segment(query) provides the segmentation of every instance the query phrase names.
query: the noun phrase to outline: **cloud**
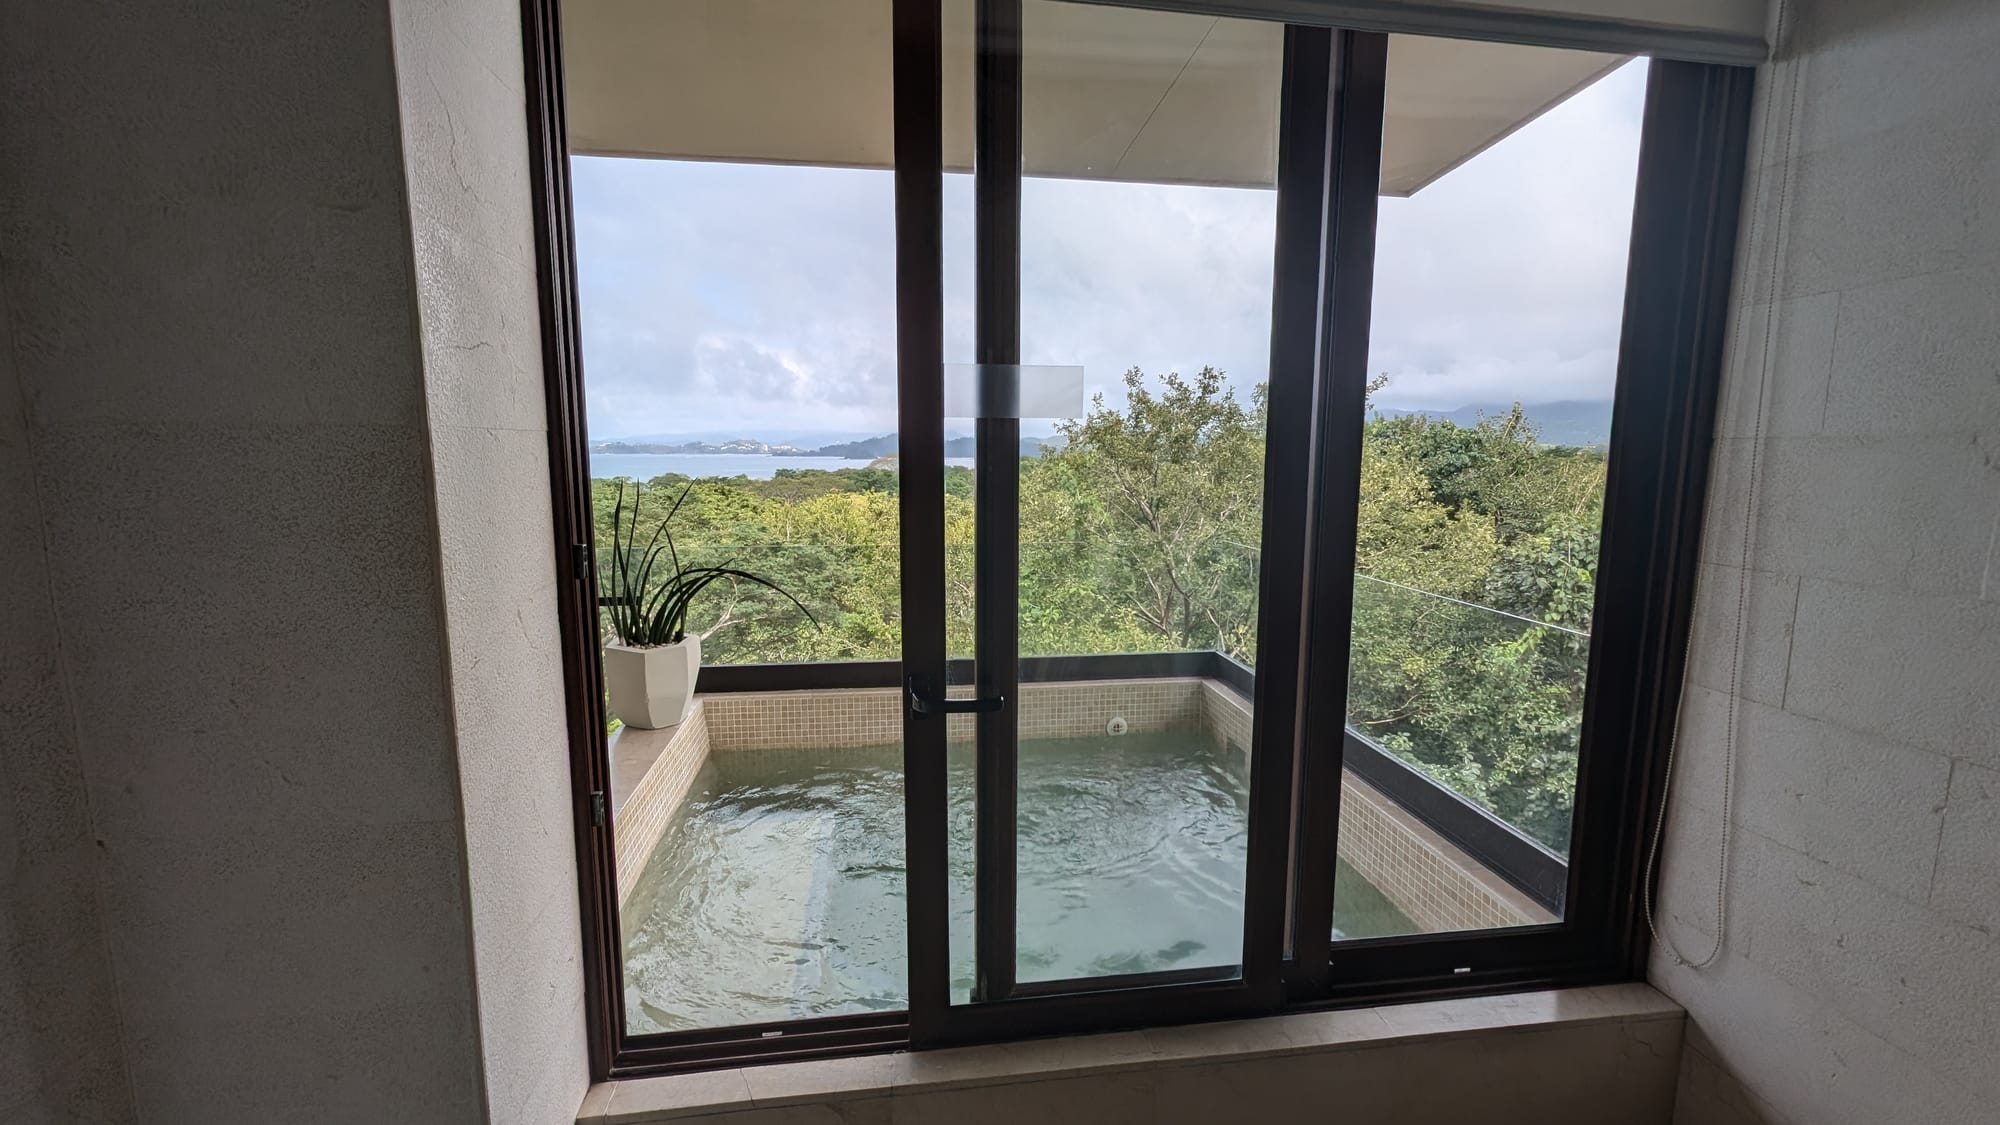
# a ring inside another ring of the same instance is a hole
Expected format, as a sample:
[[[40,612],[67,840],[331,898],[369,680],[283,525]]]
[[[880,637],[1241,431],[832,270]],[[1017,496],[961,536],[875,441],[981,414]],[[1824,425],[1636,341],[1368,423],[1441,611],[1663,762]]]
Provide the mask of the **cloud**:
[[[894,180],[886,171],[574,157],[573,168],[587,399],[592,436],[696,432],[779,439],[798,433],[886,432],[895,428]],[[1644,64],[1626,67],[1408,200],[1381,200],[1370,369],[1392,374],[1384,405],[1446,408],[1473,403],[1609,397],[1615,361]],[[1084,365],[1088,390],[1116,394],[1121,373],[1133,365],[1152,373],[1217,365],[1243,385],[1264,379],[1268,362],[1275,194],[1269,191],[1031,179],[1023,185],[1022,338],[1024,362]],[[946,361],[973,359],[971,179],[950,176],[944,195]]]
[[[1276,197],[1271,191],[1044,180],[1023,185],[1023,357],[1026,362],[1083,364],[1089,391],[1114,389],[1126,368],[1137,366],[1150,373],[1217,366],[1246,383],[1263,380],[1268,366]]]
[[[1408,199],[1382,199],[1379,216],[1369,370],[1392,377],[1381,402],[1402,408],[1442,408],[1514,401],[1607,400],[1611,397],[1620,327],[1646,67],[1628,65]]]

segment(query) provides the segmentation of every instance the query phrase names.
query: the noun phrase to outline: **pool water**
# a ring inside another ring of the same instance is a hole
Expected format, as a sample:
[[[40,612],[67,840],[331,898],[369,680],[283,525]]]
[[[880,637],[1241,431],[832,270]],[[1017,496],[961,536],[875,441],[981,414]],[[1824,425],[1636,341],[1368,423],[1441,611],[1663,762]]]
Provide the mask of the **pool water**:
[[[723,752],[710,757],[651,859],[624,912],[628,1025],[634,1033],[707,1027],[906,1007],[902,752],[896,745],[861,749]],[[1244,759],[1192,731],[1023,742],[1020,748],[1017,973],[1025,981],[1236,964],[1240,960],[1248,790]],[[967,745],[949,750],[951,971],[956,998],[968,996],[972,971],[973,753]],[[1341,937],[1409,933],[1409,920],[1342,862],[1337,877]]]

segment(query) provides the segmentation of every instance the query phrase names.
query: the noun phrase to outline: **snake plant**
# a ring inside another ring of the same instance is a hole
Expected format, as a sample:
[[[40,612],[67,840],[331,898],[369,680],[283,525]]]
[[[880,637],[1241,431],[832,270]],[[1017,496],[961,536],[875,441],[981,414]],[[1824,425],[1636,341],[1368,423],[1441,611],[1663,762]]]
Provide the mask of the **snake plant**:
[[[642,549],[637,548],[638,522],[645,491],[634,483],[629,521],[626,517],[625,484],[621,482],[612,518],[610,564],[603,572],[599,601],[619,642],[632,648],[677,644],[685,638],[689,608],[694,599],[715,582],[744,580],[767,588],[790,600],[817,627],[817,620],[799,600],[767,578],[728,565],[692,566],[681,563],[669,525],[693,486],[685,485]]]

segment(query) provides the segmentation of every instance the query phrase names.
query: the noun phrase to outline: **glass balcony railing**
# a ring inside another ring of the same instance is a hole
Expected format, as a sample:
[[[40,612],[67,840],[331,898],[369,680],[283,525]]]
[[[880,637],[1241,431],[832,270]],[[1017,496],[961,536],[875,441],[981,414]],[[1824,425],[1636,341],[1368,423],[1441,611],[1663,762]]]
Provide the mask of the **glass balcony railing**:
[[[1589,633],[1358,573],[1356,579],[1348,705],[1349,732],[1404,761],[1557,854],[1567,854],[1589,652]]]

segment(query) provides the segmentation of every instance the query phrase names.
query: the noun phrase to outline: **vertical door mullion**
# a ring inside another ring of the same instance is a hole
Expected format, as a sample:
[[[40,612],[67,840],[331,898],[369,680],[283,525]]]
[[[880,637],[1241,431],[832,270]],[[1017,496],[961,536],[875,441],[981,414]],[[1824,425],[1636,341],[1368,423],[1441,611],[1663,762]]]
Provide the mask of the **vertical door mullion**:
[[[946,658],[945,627],[943,421],[942,126],[941,21],[939,0],[893,0],[894,149],[899,457],[899,524],[903,670],[906,678],[922,676],[942,691]],[[937,1038],[949,1001],[946,723],[942,716],[917,714],[906,702],[903,725],[908,989],[911,1040],[919,1045]]]
[[[1268,400],[1251,761],[1251,786],[1244,949],[1244,975],[1266,1005],[1277,1005],[1287,917],[1294,780],[1303,689],[1300,661],[1305,630],[1305,562],[1308,550],[1314,401],[1320,371],[1319,352],[1331,147],[1334,32],[1322,27],[1286,27],[1280,101]]]
[[[1336,34],[1327,185],[1323,275],[1318,326],[1319,393],[1314,406],[1313,524],[1307,573],[1310,585],[1303,667],[1305,686],[1300,732],[1298,832],[1290,942],[1293,957],[1287,988],[1294,998],[1318,997],[1328,989],[1350,653],[1361,456],[1366,396],[1388,37],[1379,33],[1343,31]]]
[[[1010,368],[1020,363],[1020,275],[1022,87],[1022,0],[978,0],[976,12],[974,187],[975,255],[975,357],[981,376],[976,434],[974,631],[976,695],[1005,702],[998,710],[978,713],[976,721],[975,876],[975,1001],[1005,1000],[1015,984],[1017,926],[1018,644],[1019,540],[1019,429],[1017,388]]]

